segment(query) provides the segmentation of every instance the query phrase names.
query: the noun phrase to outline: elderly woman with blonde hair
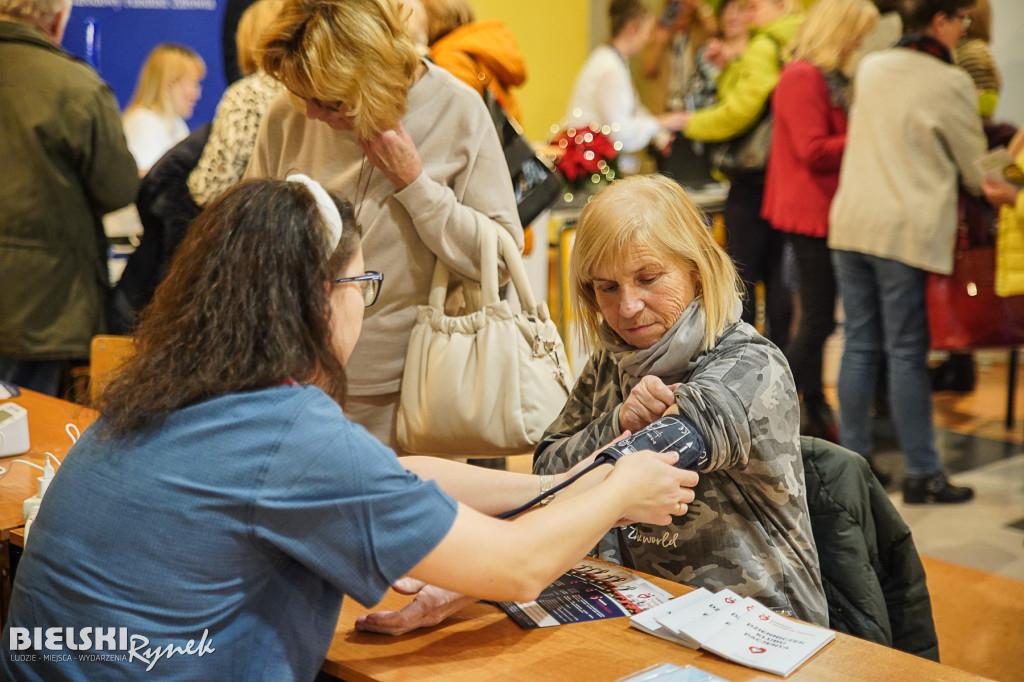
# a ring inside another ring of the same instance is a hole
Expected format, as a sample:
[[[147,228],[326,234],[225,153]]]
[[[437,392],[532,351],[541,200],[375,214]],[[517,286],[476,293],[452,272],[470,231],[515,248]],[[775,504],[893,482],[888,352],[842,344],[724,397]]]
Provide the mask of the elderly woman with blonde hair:
[[[407,31],[402,9],[385,0],[286,0],[263,45],[262,68],[290,91],[291,96],[277,99],[266,112],[246,177],[284,177],[296,171],[309,175],[337,194],[351,200],[363,229],[363,248],[368,269],[385,273],[388,283],[377,306],[367,314],[363,333],[348,368],[350,392],[345,413],[400,453],[395,426],[405,356],[418,305],[426,304],[436,260],[464,278],[480,281],[481,235],[487,230],[507,230],[522,249],[523,236],[507,165],[490,117],[480,97],[442,69],[421,59]]]
[[[135,91],[123,117],[123,124],[128,144],[142,175],[169,149],[189,135],[189,129],[185,121],[192,117],[195,105],[201,94],[200,81],[205,77],[206,67],[202,57],[189,47],[171,43],[165,43],[157,46],[150,52],[140,72]]]
[[[549,474],[569,469],[600,444],[644,427],[666,413],[679,413],[694,423],[706,440],[711,461],[701,472],[690,513],[665,525],[634,524],[611,531],[598,546],[599,557],[695,587],[728,588],[777,610],[820,625],[828,622],[816,548],[811,531],[799,443],[799,407],[792,376],[782,352],[740,319],[739,280],[732,262],[710,235],[703,216],[680,186],[661,176],[638,176],[620,180],[600,192],[582,211],[570,264],[570,284],[574,310],[593,352],[561,414],[549,428],[534,454],[534,473]]]

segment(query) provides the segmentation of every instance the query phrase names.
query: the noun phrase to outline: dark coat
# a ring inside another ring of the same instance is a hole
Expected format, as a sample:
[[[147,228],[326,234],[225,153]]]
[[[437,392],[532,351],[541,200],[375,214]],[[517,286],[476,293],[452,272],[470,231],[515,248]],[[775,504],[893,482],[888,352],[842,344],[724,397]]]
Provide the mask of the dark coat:
[[[866,459],[837,445],[823,440],[802,436],[801,445],[812,530],[817,546],[828,609],[830,628],[938,662],[938,645],[924,569],[915,547],[910,530],[871,471]]]
[[[127,147],[115,96],[91,67],[63,51],[34,26],[0,19],[0,160],[0,354],[27,360],[61,360],[87,357],[92,336],[103,332],[103,302],[108,289],[107,246],[101,216],[131,203],[140,184],[135,162]]]
[[[164,277],[171,260],[190,223],[201,211],[192,198],[187,187],[188,176],[197,164],[209,136],[210,124],[205,124],[172,148],[154,164],[142,181],[137,200],[137,206],[144,231],[139,247],[130,255],[123,274],[115,288],[108,312],[108,327],[113,334],[129,334],[133,328],[135,315],[151,300],[156,287]]]

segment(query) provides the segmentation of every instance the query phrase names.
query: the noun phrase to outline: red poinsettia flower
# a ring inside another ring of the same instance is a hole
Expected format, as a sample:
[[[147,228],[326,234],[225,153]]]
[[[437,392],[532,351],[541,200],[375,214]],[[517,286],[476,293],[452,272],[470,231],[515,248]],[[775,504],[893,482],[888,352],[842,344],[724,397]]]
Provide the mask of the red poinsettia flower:
[[[577,188],[586,184],[595,182],[593,178],[597,176],[599,182],[615,176],[614,160],[619,156],[614,144],[600,126],[592,123],[588,126],[570,127],[561,130],[551,142],[560,149],[561,154],[556,163],[558,169],[572,186]]]

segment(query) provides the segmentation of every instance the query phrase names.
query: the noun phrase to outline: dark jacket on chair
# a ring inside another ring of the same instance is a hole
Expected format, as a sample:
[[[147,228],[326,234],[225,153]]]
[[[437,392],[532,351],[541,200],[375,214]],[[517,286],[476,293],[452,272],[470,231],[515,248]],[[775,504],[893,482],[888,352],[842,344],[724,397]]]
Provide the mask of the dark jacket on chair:
[[[817,546],[828,607],[830,628],[938,662],[938,645],[924,569],[915,547],[910,530],[871,471],[865,458],[828,441],[802,436],[801,444],[812,529]]]

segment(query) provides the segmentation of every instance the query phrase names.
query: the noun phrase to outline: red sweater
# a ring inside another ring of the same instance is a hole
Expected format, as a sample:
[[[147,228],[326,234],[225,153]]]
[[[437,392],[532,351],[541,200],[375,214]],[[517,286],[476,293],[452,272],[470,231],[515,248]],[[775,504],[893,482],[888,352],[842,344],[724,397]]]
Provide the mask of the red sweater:
[[[847,114],[842,108],[833,105],[825,79],[816,66],[804,60],[798,60],[785,66],[772,97],[774,124],[772,146],[768,161],[762,215],[778,230],[822,238],[827,237],[829,208],[837,188],[842,155],[846,140]]]

